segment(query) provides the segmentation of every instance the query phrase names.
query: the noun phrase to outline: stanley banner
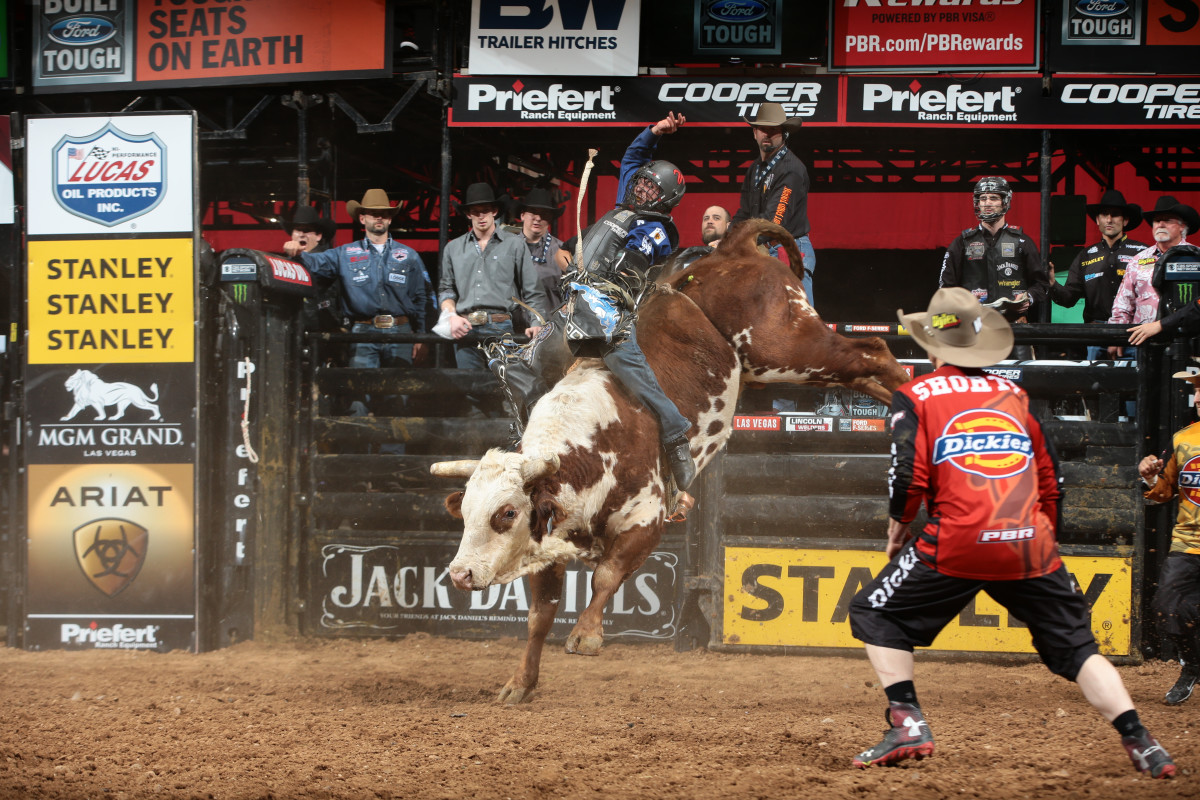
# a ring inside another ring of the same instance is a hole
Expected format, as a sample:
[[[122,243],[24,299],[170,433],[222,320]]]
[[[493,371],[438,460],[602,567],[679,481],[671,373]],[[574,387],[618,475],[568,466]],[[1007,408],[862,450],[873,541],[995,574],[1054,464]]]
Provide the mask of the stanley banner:
[[[885,553],[877,551],[807,550],[726,547],[725,553],[723,636],[724,644],[856,648],[863,645],[851,635],[848,617],[850,600],[888,563]],[[1092,609],[1093,631],[1104,655],[1127,655],[1131,652],[1132,582],[1129,558],[1064,556],[1063,560]],[[934,641],[931,650],[975,652],[1034,653],[1028,629],[982,592]]]

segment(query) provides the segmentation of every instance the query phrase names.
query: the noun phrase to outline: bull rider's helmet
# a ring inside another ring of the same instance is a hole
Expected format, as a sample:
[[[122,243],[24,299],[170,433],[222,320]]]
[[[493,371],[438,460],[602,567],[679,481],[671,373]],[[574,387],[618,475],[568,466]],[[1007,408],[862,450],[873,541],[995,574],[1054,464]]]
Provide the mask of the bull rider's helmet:
[[[1007,180],[1002,177],[980,177],[973,190],[973,206],[976,217],[981,221],[988,222],[995,220],[1005,215],[1010,207],[1012,191]],[[1002,201],[1001,211],[989,213],[980,213],[980,196],[986,193],[1000,194]]]
[[[629,182],[621,204],[636,210],[660,213],[669,213],[681,200],[685,192],[685,180],[681,171],[673,163],[662,160],[655,160],[644,165],[635,172]]]

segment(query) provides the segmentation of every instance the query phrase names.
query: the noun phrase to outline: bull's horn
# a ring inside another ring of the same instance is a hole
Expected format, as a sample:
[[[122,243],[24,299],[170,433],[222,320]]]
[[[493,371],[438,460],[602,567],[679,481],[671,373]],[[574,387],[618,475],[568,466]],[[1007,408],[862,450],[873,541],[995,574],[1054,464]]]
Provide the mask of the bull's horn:
[[[462,460],[442,462],[435,462],[430,465],[430,471],[432,475],[446,477],[470,478],[473,475],[481,460]]]
[[[521,473],[524,480],[529,481],[553,473],[559,468],[560,460],[558,454],[552,454],[548,456],[532,456],[526,459],[522,465]]]

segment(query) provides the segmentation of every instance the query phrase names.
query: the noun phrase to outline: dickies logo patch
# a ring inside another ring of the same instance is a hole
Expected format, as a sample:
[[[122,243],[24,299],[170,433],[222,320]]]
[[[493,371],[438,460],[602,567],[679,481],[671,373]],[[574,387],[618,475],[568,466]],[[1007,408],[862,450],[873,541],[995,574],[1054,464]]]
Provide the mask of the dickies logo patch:
[[[1027,433],[1017,420],[1005,413],[987,409],[973,409],[959,414],[949,421],[934,445],[934,464],[948,462],[961,471],[991,479],[1001,479],[1015,476],[1027,469],[1032,459],[1032,442]]]
[[[1200,506],[1200,455],[1193,457],[1186,462],[1181,469],[1178,476],[1179,493],[1181,497],[1194,505]]]

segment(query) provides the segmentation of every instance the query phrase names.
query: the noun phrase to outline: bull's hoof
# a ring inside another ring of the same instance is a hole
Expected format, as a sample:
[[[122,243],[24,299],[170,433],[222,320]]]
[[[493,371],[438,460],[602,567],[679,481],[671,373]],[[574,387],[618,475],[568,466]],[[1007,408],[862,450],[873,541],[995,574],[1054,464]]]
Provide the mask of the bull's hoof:
[[[565,650],[569,654],[574,654],[592,656],[598,655],[602,647],[603,637],[596,635],[581,635],[572,633],[568,637]]]
[[[497,697],[497,702],[514,705],[524,702],[529,702],[532,698],[534,686],[527,687],[510,680],[501,690]]]

